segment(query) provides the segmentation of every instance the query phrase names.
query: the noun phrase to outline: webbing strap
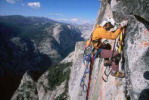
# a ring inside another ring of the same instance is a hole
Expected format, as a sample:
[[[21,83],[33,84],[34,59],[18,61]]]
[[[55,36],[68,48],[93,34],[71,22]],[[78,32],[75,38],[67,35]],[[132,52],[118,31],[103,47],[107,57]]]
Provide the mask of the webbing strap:
[[[120,72],[116,72],[116,77],[118,77],[119,73]]]
[[[122,49],[123,36],[123,29],[122,31],[119,38],[119,43],[118,52],[121,53]]]

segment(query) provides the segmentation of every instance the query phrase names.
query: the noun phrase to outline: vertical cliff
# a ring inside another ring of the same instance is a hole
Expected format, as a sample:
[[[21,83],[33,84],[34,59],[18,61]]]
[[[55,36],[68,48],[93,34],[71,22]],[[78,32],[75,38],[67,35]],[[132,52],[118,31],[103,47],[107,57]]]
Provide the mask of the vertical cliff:
[[[113,77],[114,76],[109,76],[108,82],[104,82],[102,78],[103,77],[105,77],[106,78],[104,74],[105,67],[103,65],[103,59],[99,58],[96,58],[94,62],[94,66],[93,67],[91,83],[90,87],[89,96],[89,100],[125,100],[126,96],[125,98],[125,79],[121,79]],[[69,92],[70,100],[86,100],[87,92],[86,93],[86,88],[83,89],[80,85],[81,80],[83,76],[84,72],[86,68],[86,67],[83,62],[83,58],[84,42],[80,42],[76,44],[76,46],[74,54],[74,58],[72,68],[71,66],[71,71],[69,83]],[[87,87],[88,85],[88,80],[89,74],[87,72],[85,79],[85,83]]]
[[[124,100],[128,99],[135,100],[148,100],[149,98],[148,93],[149,95],[149,40],[149,1],[145,0],[101,0],[101,7],[99,11],[99,14],[97,18],[97,24],[100,24],[105,18],[112,17],[116,20],[117,24],[118,24],[123,20],[127,19],[129,23],[126,29],[125,35],[126,33],[124,48],[124,56],[125,60],[124,65],[120,70],[124,71],[126,75],[125,78],[121,79],[120,78],[116,78],[110,75],[108,81],[109,82],[104,82],[102,78],[103,75],[105,78],[104,72],[105,68],[103,65],[103,61],[101,58],[97,58],[95,61],[92,76],[90,93],[89,94],[89,100]],[[85,100],[86,98],[86,92],[82,91],[80,86],[79,85],[85,69],[85,67],[81,61],[80,57],[82,57],[83,53],[83,52],[79,51],[84,49],[82,49],[83,43],[82,46],[76,46],[77,48],[76,52],[78,52],[72,68],[71,73],[71,77],[69,83],[69,91],[71,100]]]

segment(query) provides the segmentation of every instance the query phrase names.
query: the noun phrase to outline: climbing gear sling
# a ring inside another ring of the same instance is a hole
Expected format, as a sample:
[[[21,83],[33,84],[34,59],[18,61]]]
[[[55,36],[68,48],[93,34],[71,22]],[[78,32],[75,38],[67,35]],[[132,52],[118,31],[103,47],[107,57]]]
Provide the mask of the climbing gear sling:
[[[85,80],[86,76],[89,72],[89,67],[90,66],[86,65],[86,68],[84,72],[83,76],[81,80],[80,85],[82,88],[85,93],[87,90],[87,85],[85,84]]]
[[[86,67],[86,68],[84,72],[83,76],[81,80],[80,85],[82,88],[85,93],[87,89],[87,85],[85,83],[85,79],[87,75],[89,72],[89,66],[91,59],[91,53],[90,53],[92,50],[92,48],[90,47],[86,48],[85,49],[83,55],[83,62]]]
[[[125,35],[124,36],[125,29],[123,29],[119,37],[117,45],[118,49],[116,50],[120,53],[121,53],[124,45],[124,41]]]
[[[124,45],[125,34],[126,36],[125,31],[126,31],[125,27],[122,31],[122,33],[121,33],[119,38],[118,41],[117,47],[118,47],[117,51],[121,54],[121,64],[122,66],[121,67],[124,71],[124,67],[125,61],[123,49]]]
[[[98,55],[102,50],[102,48],[99,48],[94,55],[94,53],[93,53],[95,49],[90,47],[86,48],[84,51],[83,58],[83,62],[86,67],[85,71],[84,72],[83,76],[81,80],[80,85],[83,89],[84,92],[87,92],[86,100],[88,100],[89,93],[91,80],[92,73],[94,60],[98,57]],[[88,73],[89,75],[88,83],[86,86],[85,82],[85,79],[87,75]],[[88,52],[92,51],[91,52],[91,53]]]

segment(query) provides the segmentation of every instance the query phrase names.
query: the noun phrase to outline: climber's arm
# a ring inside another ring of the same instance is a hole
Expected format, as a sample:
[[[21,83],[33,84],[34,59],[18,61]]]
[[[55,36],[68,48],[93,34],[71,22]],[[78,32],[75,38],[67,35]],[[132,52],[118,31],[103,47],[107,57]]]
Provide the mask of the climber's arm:
[[[114,32],[109,32],[105,30],[104,30],[102,34],[100,34],[100,37],[106,39],[112,39],[112,40],[116,39],[121,32],[122,30],[121,26],[120,28],[119,28]]]

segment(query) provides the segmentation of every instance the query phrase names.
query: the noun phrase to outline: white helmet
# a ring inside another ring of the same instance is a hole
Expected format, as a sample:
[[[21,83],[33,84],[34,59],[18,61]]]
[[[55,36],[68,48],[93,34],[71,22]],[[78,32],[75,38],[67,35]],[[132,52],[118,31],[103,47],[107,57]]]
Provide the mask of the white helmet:
[[[107,23],[110,22],[114,27],[115,25],[115,20],[112,18],[108,18],[106,19],[99,25],[103,26]]]

